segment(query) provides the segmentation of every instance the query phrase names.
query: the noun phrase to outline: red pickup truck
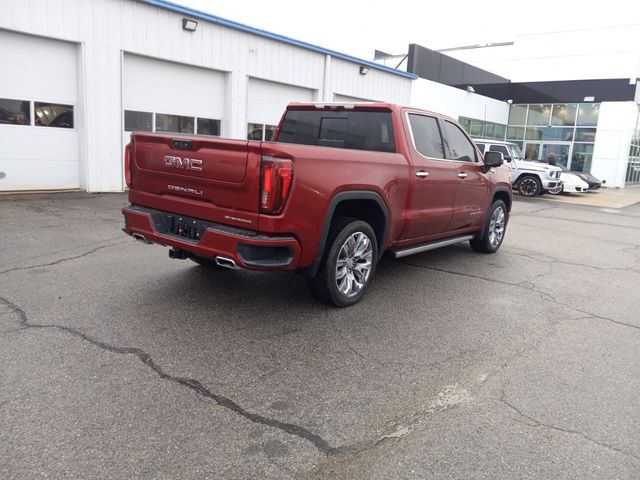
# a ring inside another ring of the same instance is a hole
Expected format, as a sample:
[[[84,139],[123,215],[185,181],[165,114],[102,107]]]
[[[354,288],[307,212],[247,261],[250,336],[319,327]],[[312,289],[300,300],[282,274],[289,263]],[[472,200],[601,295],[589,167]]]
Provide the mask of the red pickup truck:
[[[488,152],[483,156],[456,121],[436,113],[385,103],[339,104],[312,104],[290,103],[281,120],[273,142],[235,140],[167,134],[133,133],[125,154],[125,173],[131,205],[123,209],[126,233],[143,242],[170,246],[170,258],[190,259],[204,266],[259,270],[290,270],[305,274],[312,294],[325,302],[342,307],[358,302],[370,286],[378,261],[385,251],[398,258],[467,240],[475,251],[494,253],[503,241],[512,201],[509,173],[499,152]]]

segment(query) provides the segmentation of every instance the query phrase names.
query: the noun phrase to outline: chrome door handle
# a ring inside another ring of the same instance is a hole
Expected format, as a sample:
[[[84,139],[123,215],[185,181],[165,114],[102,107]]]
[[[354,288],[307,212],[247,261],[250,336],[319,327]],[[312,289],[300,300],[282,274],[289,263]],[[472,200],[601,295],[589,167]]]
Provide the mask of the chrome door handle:
[[[460,178],[465,178],[469,175],[467,173],[461,172],[460,174],[459,172],[457,176]]]
[[[425,178],[429,176],[429,173],[426,171],[423,170],[416,172],[415,176]]]

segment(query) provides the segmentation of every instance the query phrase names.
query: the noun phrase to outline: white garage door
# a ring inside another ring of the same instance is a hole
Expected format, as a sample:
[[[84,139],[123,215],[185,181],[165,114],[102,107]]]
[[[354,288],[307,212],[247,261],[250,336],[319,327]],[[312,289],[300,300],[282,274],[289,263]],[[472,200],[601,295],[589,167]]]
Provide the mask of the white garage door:
[[[363,98],[344,95],[338,94],[334,94],[334,101],[336,102],[349,103],[353,103],[362,102],[373,101],[371,100],[365,99]]]
[[[124,112],[124,144],[128,143],[130,131],[151,131],[192,134],[221,135],[221,121],[224,115],[226,74],[222,72],[160,60],[125,53],[124,60],[123,104]]]
[[[70,189],[79,188],[79,135],[77,129],[77,77],[76,73],[77,47],[73,44],[0,30],[0,113],[0,191],[59,189]]]
[[[252,78],[250,78],[248,89],[247,118],[249,122],[247,128],[248,138],[258,140],[269,140],[282,115],[287,104],[291,102],[313,102],[314,91],[310,89]]]

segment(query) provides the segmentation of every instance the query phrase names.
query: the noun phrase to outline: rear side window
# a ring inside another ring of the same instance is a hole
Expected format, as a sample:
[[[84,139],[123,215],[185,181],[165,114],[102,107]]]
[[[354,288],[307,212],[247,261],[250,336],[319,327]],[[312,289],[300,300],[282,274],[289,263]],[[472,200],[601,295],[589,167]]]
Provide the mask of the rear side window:
[[[443,122],[444,128],[443,133],[448,159],[459,161],[474,162],[476,161],[476,152],[474,147],[470,140],[466,136],[459,127],[448,121]]]
[[[428,116],[413,114],[409,114],[409,119],[416,150],[424,156],[434,158],[441,159],[445,158],[444,154],[441,134],[436,119]]]
[[[280,131],[278,142],[363,150],[386,152],[395,152],[396,150],[391,117],[391,113],[386,111],[338,111],[316,110],[288,110]]]

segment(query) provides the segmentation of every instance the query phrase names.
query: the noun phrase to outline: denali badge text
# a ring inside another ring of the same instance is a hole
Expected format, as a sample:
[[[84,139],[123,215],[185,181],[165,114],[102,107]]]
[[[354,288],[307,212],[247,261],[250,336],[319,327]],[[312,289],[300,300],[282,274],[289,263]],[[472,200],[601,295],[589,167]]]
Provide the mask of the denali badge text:
[[[203,195],[203,191],[192,188],[183,187],[175,185],[168,185],[168,189],[173,191],[185,193],[188,193],[196,195]]]
[[[197,171],[203,171],[202,164],[202,160],[189,158],[183,158],[175,156],[164,156],[164,165],[170,167],[175,168],[192,170]]]

